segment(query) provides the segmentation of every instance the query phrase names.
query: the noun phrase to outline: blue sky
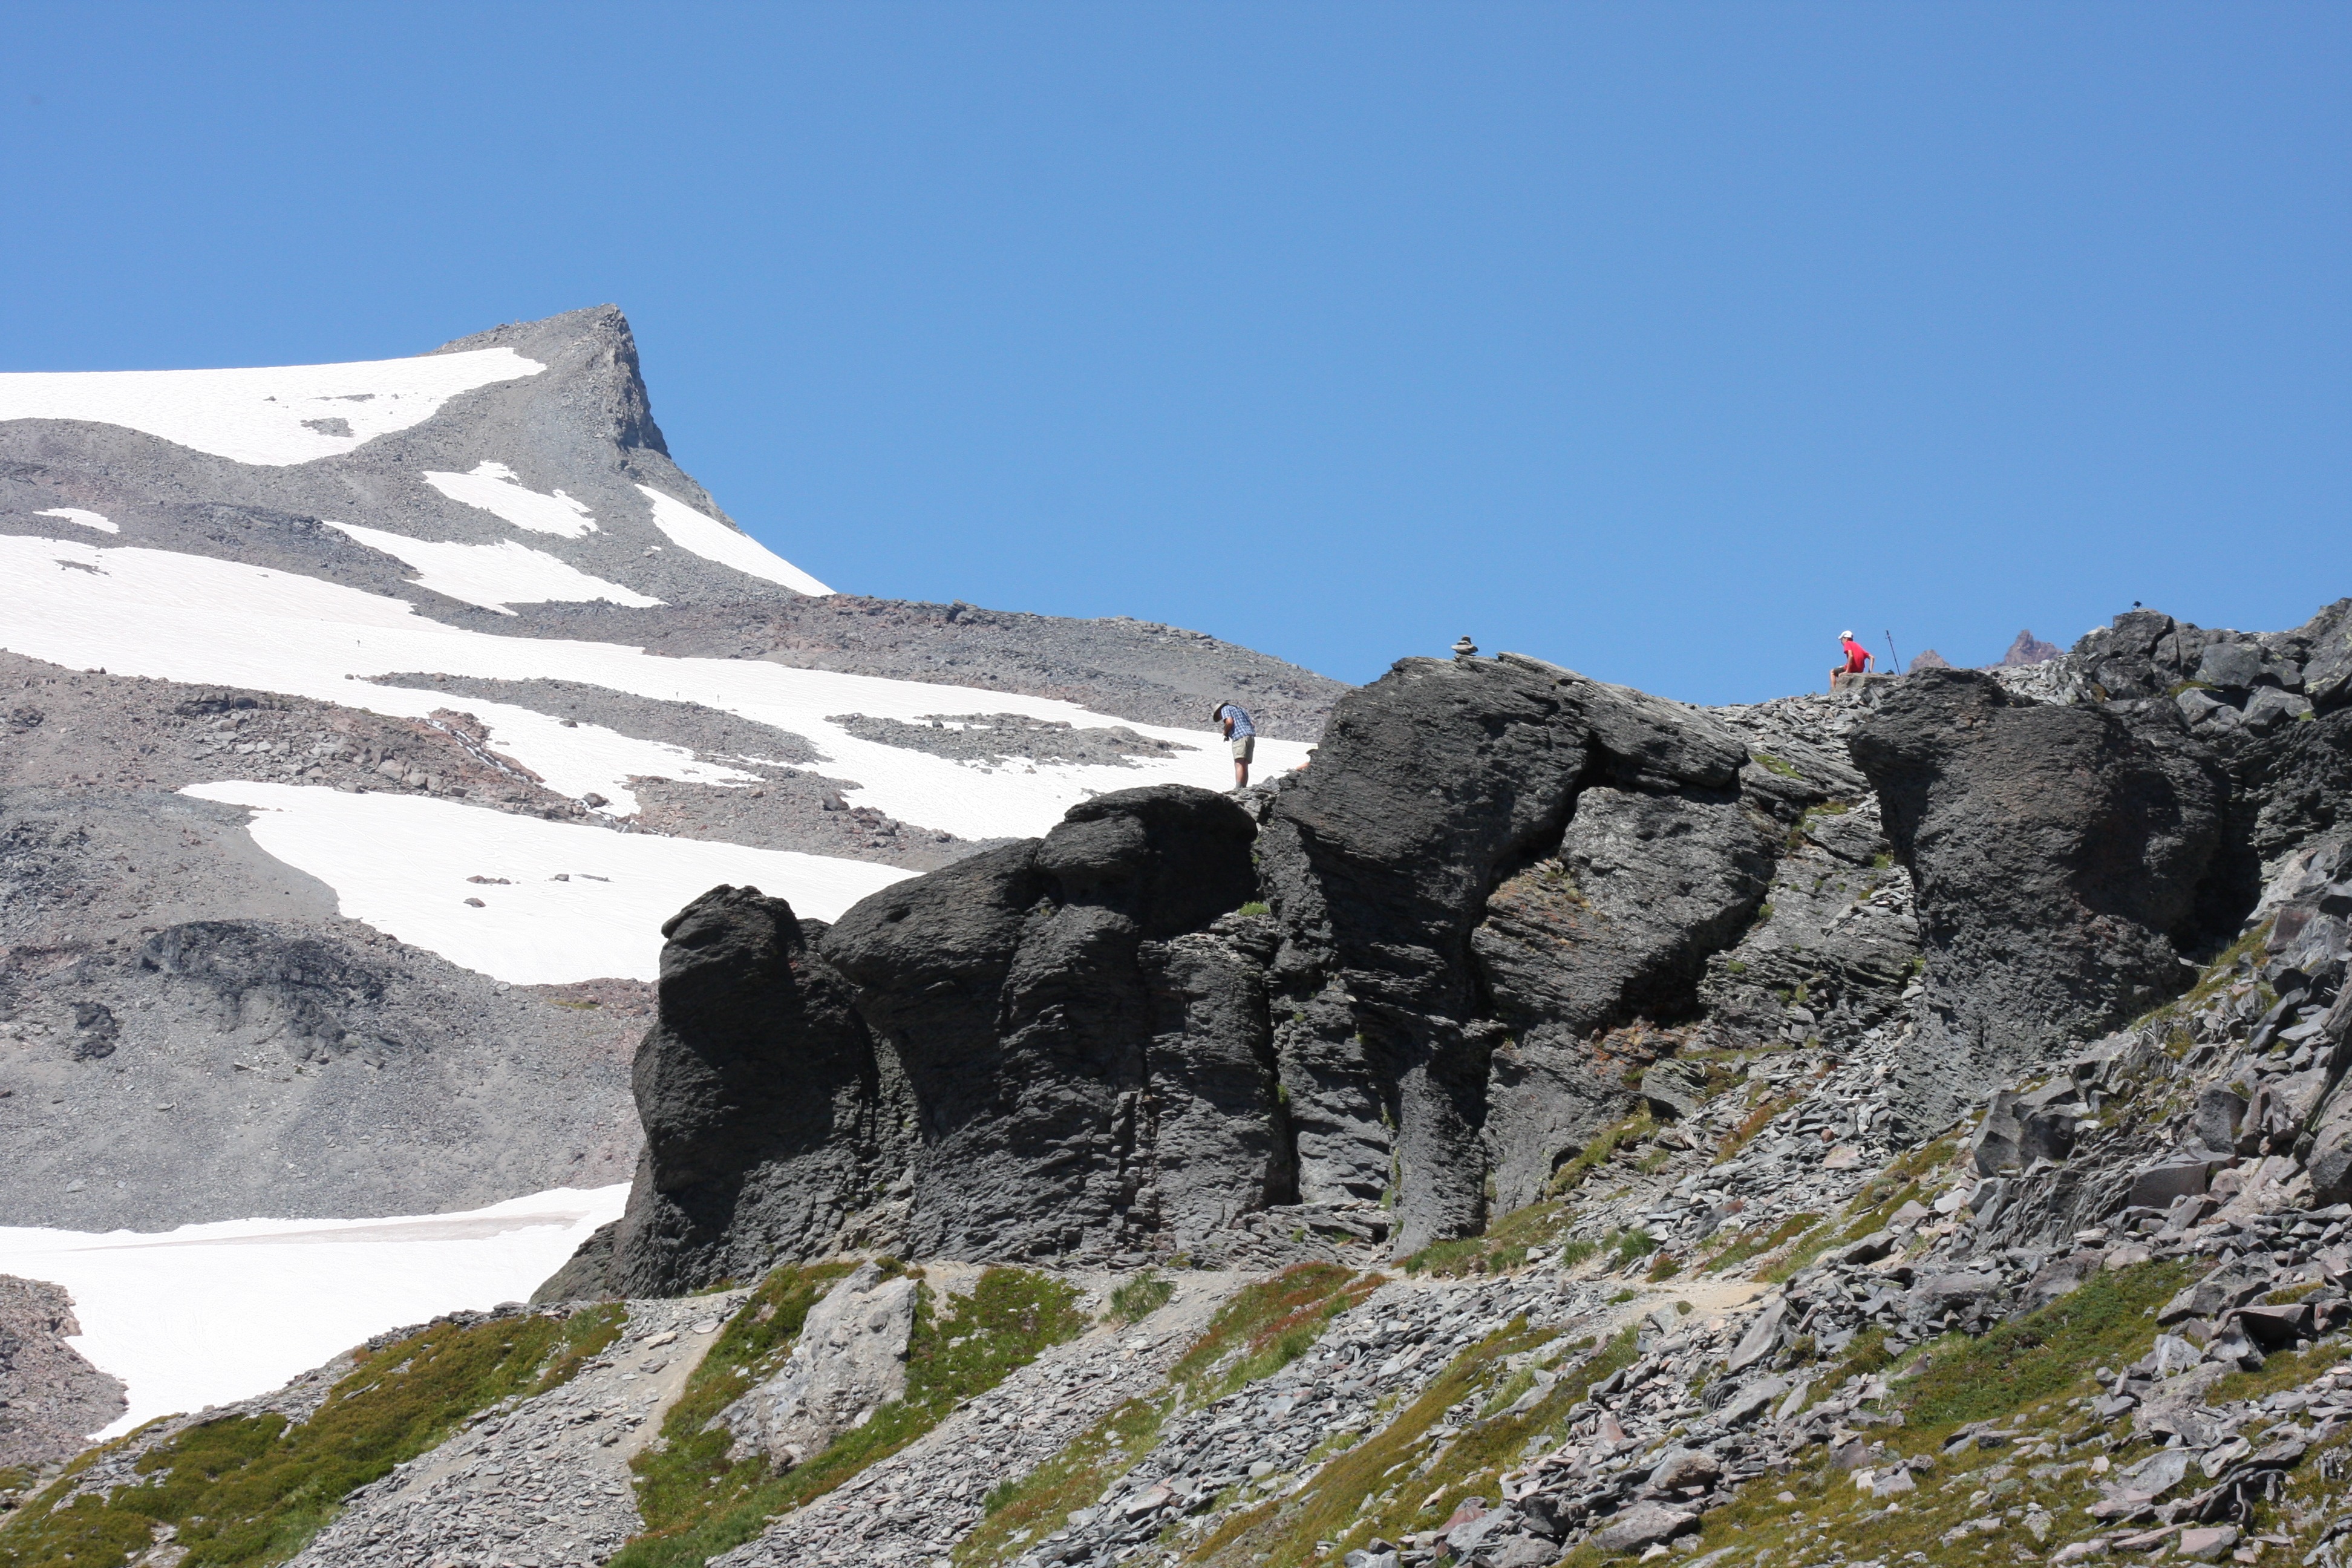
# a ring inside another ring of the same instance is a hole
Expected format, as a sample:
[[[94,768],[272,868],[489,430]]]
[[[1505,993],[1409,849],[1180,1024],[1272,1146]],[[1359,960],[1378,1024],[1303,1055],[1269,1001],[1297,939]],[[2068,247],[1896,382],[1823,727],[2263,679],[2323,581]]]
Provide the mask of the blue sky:
[[[1984,663],[2023,626],[2063,644],[2137,599],[2209,626],[2288,626],[2352,584],[2352,8],[2337,5],[5,5],[0,123],[10,187],[0,262],[0,369],[32,370],[291,363],[407,354],[490,325],[611,300],[629,312],[672,450],[748,529],[842,589],[1190,625],[1357,681],[1462,634],[1695,700],[1746,700],[1820,685],[1840,628]]]

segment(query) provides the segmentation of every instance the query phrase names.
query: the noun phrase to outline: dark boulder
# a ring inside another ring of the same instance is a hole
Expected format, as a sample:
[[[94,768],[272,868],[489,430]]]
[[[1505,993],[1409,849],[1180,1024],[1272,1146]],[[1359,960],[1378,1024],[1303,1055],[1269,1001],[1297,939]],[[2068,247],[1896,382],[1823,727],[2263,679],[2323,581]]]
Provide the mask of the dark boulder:
[[[716,888],[666,925],[657,1023],[638,1052],[634,1087],[647,1144],[625,1214],[542,1289],[560,1296],[671,1293],[850,1247],[907,1248],[927,1257],[1018,1258],[1190,1245],[1290,1194],[1290,1155],[1274,1072],[1264,965],[1276,945],[1269,921],[1231,913],[1253,896],[1252,819],[1232,801],[1206,791],[1165,785],[1102,796],[1073,809],[1047,837],[998,847],[873,894],[828,929],[752,889]]]
[[[1276,1152],[1276,1100],[1260,979],[1245,955],[1165,946],[1250,900],[1256,888],[1249,856],[1255,825],[1231,799],[1184,786],[1158,786],[1106,795],[1074,808],[1045,839],[1015,845],[894,886],[856,905],[826,935],[822,951],[856,987],[857,1008],[911,1093],[921,1133],[908,1244],[924,1257],[1038,1257],[1145,1244],[1160,1226],[1148,1196],[1193,1218],[1245,1193],[1248,1208],[1275,1201],[1288,1162]],[[1200,1191],[1153,1184],[1152,1119],[1164,1107],[1179,1143],[1255,1167],[1200,1172]],[[1211,1130],[1226,1110],[1245,1117],[1250,1128]],[[1171,1099],[1154,1099],[1156,1079]]]
[[[1988,675],[1937,670],[1914,676],[1890,689],[1850,740],[1853,755],[1877,790],[1888,833],[1915,883],[1930,1015],[1901,1060],[1896,1094],[1919,1126],[1945,1122],[1984,1086],[2014,1077],[2077,1041],[2104,1032],[2182,989],[2190,974],[2182,953],[2235,921],[2243,910],[2214,910],[2206,884],[2224,858],[2225,781],[2216,763],[2183,738],[2096,708],[2038,704],[2013,698]]]
[[[1277,1047],[1297,1132],[1300,1193],[1367,1202],[1393,1183],[1400,1252],[1475,1230],[1486,1216],[1485,1178],[1490,1152],[1512,1197],[1528,1196],[1561,1151],[1628,1095],[1570,1041],[1633,1018],[1690,1013],[1708,954],[1735,939],[1763,895],[1772,842],[1740,802],[1747,748],[1727,727],[1693,710],[1517,655],[1491,659],[1408,659],[1339,704],[1311,768],[1278,794],[1260,845],[1269,894],[1284,923]]]
[[[726,1277],[755,1278],[778,1259],[833,1250],[854,1215],[883,1198],[881,1189],[906,1163],[895,1083],[886,1087],[847,984],[813,948],[823,924],[796,921],[789,905],[753,888],[719,887],[699,897],[667,924],[658,987],[659,1018],[635,1057],[633,1089],[647,1142],[628,1205],[608,1242],[607,1291],[623,1295],[673,1295]],[[565,1280],[564,1292],[583,1295],[583,1279]]]

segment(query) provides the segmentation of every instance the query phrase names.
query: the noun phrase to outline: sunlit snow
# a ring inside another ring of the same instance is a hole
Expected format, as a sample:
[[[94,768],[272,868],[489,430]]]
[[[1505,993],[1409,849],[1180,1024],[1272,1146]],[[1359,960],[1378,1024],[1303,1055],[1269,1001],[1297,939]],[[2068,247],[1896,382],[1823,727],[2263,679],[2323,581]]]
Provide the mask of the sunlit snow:
[[[80,525],[109,533],[120,533],[120,526],[98,512],[74,508],[56,508],[36,512],[37,516],[58,518]]]
[[[446,626],[415,614],[406,602],[296,574],[178,552],[19,536],[0,536],[0,647],[72,668],[280,692],[411,718],[453,705],[475,713],[492,728],[494,745],[576,798],[590,788],[617,799],[631,774],[686,778],[684,752],[504,705],[372,684],[364,677],[408,670],[516,680],[561,679],[719,710],[807,737],[823,755],[822,773],[860,786],[850,797],[902,821],[972,838],[1035,836],[1048,830],[1069,806],[1093,795],[1164,782],[1230,788],[1230,754],[1212,734],[1131,722],[1129,729],[1188,749],[1129,766],[974,763],[859,739],[831,721],[839,714],[920,721],[937,713],[1011,712],[1095,729],[1119,722],[1066,702],[1010,693],[785,667],[759,660],[657,658],[624,645],[490,635]],[[1263,774],[1300,765],[1307,745],[1260,737],[1256,752]]]
[[[126,1384],[130,1409],[99,1436],[112,1436],[159,1415],[228,1404],[274,1389],[380,1331],[421,1323],[441,1314],[527,1299],[597,1226],[619,1216],[629,1188],[624,1184],[592,1189],[556,1189],[462,1213],[383,1219],[255,1219],[192,1226],[160,1234],[0,1228],[0,1273],[53,1282],[69,1291],[82,1332],[69,1342],[91,1363]]]
[[[258,466],[287,466],[342,454],[377,437],[415,426],[433,416],[449,398],[485,385],[539,374],[547,368],[507,347],[340,364],[210,370],[0,374],[0,419],[80,420],[126,426],[186,447]]]
[[[598,530],[589,508],[558,489],[549,495],[528,489],[507,465],[487,460],[466,474],[426,470],[421,477],[443,495],[462,503],[488,510],[513,525],[526,530],[575,538]]]
[[[789,900],[800,916],[832,921],[857,900],[911,874],[886,865],[549,821],[431,797],[243,781],[190,785],[184,794],[257,808],[248,831],[264,850],[334,888],[341,913],[477,972],[518,984],[564,984],[599,977],[656,978],[663,923],[691,900],[719,884],[751,885]]]
[[[641,484],[636,487],[650,500],[653,521],[675,544],[704,558],[812,596],[828,596],[835,591],[755,541],[657,489]]]
[[[605,601],[634,607],[660,606],[661,601],[580,571],[554,556],[510,540],[487,544],[426,541],[328,520],[320,520],[364,545],[399,559],[416,571],[418,585],[450,597],[512,616],[507,605],[528,603]]]

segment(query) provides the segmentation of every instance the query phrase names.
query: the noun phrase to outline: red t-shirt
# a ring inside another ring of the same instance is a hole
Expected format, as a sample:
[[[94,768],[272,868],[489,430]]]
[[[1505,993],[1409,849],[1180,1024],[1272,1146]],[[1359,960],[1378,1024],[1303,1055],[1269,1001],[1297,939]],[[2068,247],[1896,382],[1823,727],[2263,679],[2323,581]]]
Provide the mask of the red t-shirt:
[[[1848,639],[1842,643],[1847,658],[1846,671],[1852,673],[1864,672],[1869,651],[1854,640]]]

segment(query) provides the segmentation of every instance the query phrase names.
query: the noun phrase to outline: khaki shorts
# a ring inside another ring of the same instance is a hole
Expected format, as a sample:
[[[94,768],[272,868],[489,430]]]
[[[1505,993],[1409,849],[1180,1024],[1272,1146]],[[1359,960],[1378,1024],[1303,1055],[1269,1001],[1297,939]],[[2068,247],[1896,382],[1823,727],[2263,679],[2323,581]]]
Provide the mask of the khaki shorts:
[[[1236,761],[1245,763],[1251,762],[1254,758],[1254,736],[1235,736],[1232,742],[1232,756]]]

